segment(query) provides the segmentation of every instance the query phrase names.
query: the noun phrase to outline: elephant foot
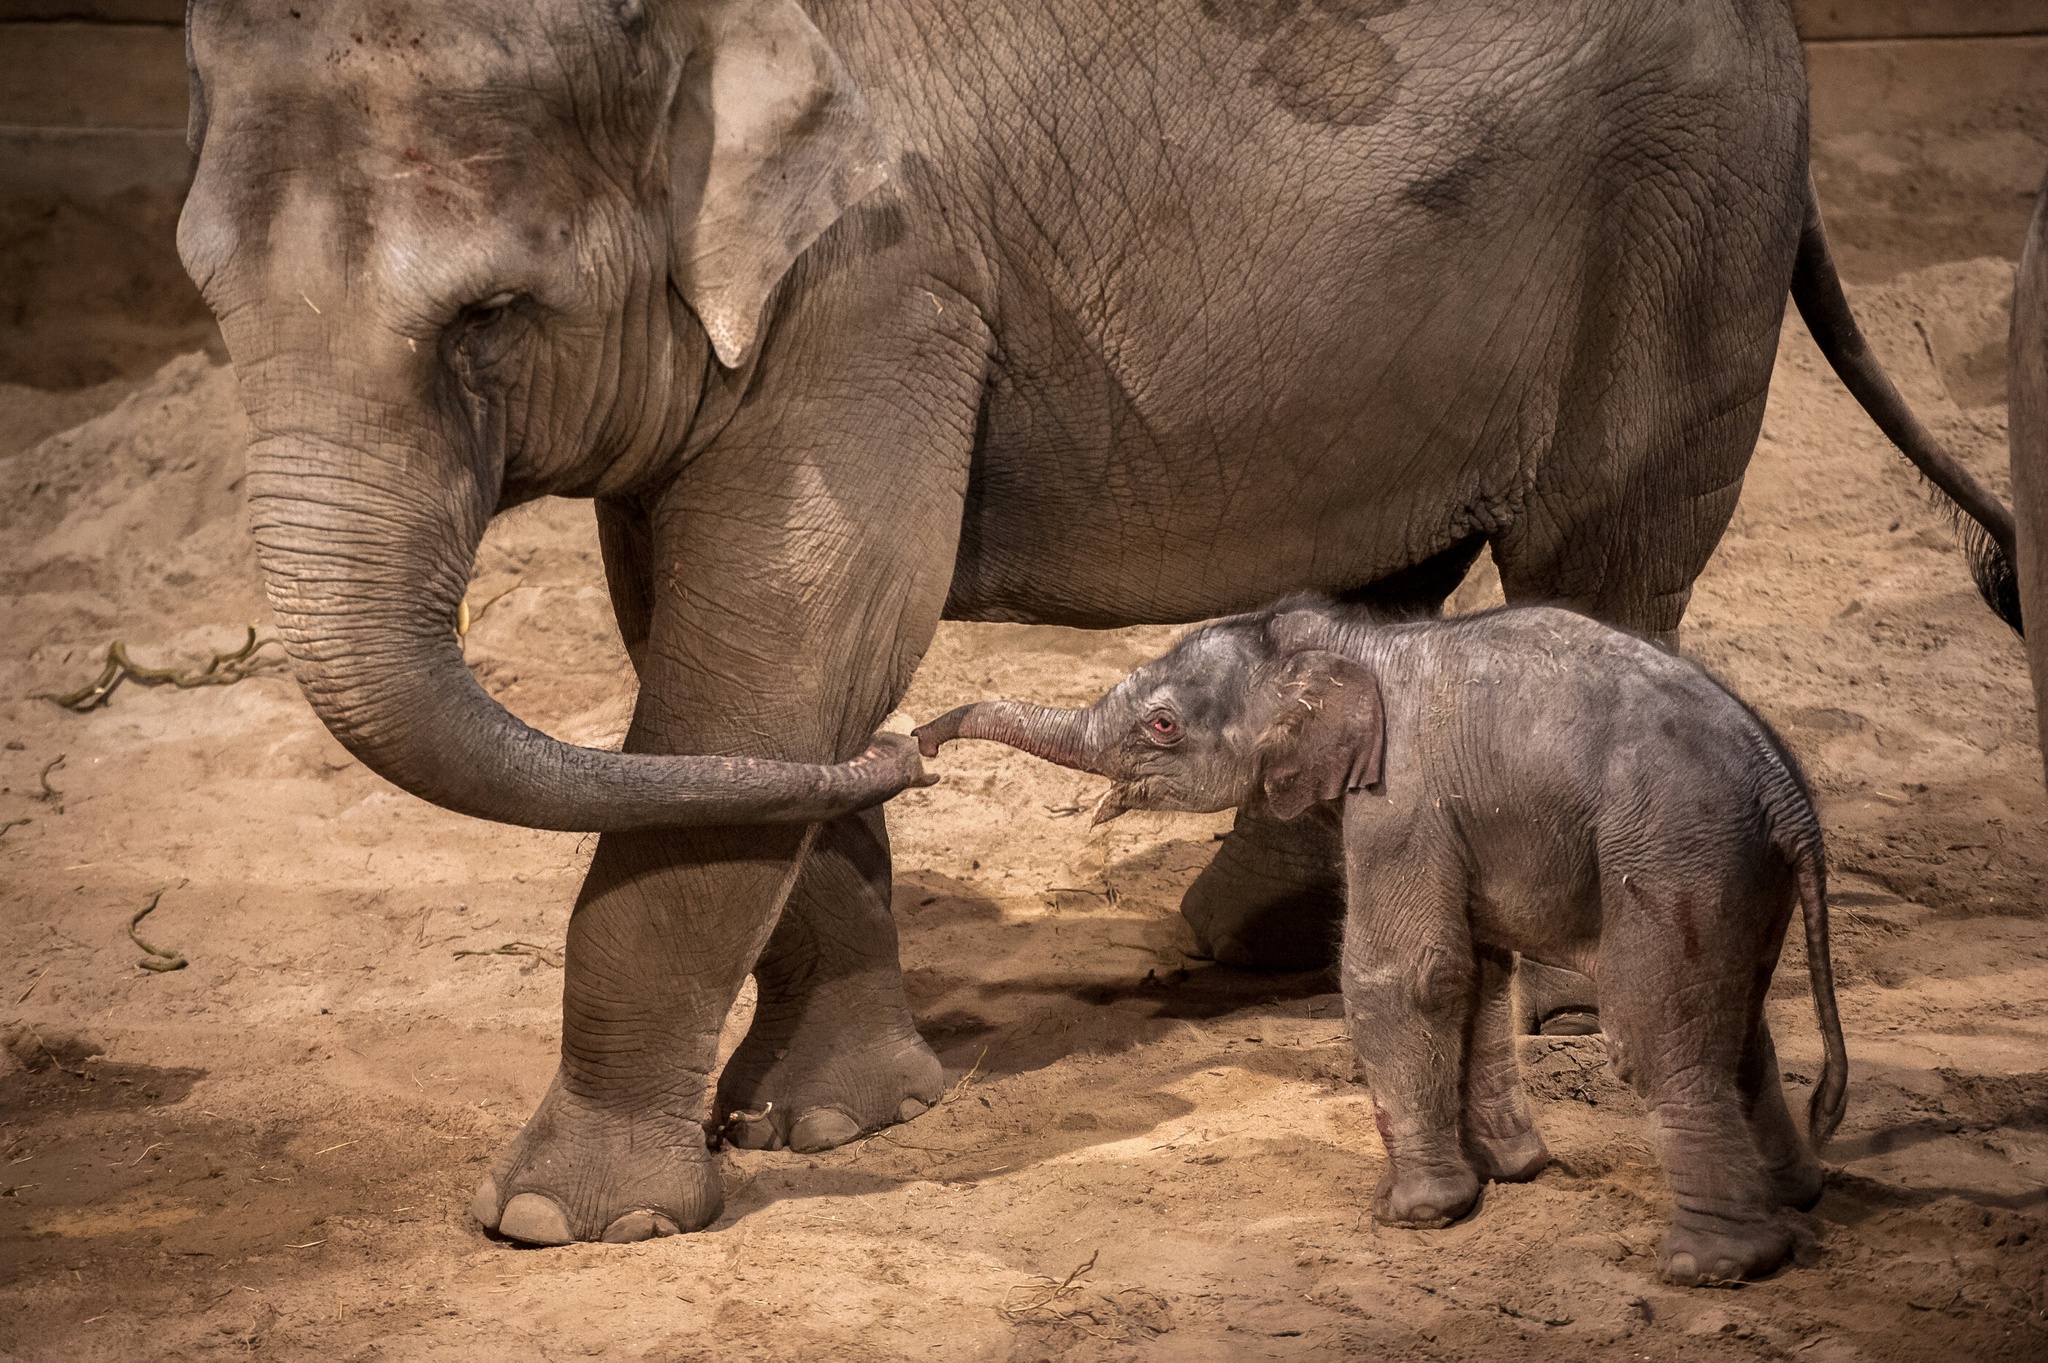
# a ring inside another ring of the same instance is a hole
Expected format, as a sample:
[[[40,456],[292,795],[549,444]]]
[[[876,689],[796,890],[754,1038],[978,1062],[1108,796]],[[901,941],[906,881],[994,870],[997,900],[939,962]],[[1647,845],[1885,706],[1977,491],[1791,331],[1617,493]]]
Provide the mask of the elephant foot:
[[[857,1024],[841,1017],[842,1026],[822,1025],[814,1013],[794,1029],[778,1028],[761,1015],[720,1076],[716,1112],[722,1120],[722,1138],[735,1147],[812,1153],[835,1148],[876,1129],[915,1118],[939,1100],[944,1088],[941,1064],[907,1019],[864,1036]]]
[[[536,1112],[501,1155],[474,1195],[471,1210],[476,1221],[510,1239],[540,1246],[582,1241],[629,1242],[699,1229],[716,1219],[722,1208],[722,1186],[699,1121],[659,1105],[625,1114],[602,1110],[568,1093],[558,1075]]]
[[[1534,1127],[1530,1126],[1509,1135],[1467,1135],[1466,1143],[1476,1177],[1481,1181],[1502,1182],[1522,1182],[1535,1178],[1548,1164],[1550,1157],[1546,1144]]]
[[[1773,1200],[1776,1205],[1800,1211],[1809,1211],[1817,1204],[1824,1190],[1825,1174],[1817,1159],[1802,1151],[1799,1158],[1781,1167],[1768,1170],[1767,1177]]]
[[[1779,1266],[1791,1251],[1792,1237],[1788,1229],[1771,1221],[1731,1222],[1682,1214],[1666,1236],[1659,1258],[1659,1271],[1667,1280],[1682,1286],[1707,1286],[1731,1283],[1767,1273]]]
[[[1346,903],[1336,831],[1309,817],[1287,824],[1243,816],[1183,897],[1180,909],[1196,940],[1195,954],[1235,968],[1269,972],[1295,972],[1326,968],[1336,960]]]
[[[1372,1199],[1372,1215],[1377,1224],[1400,1229],[1437,1229],[1452,1223],[1471,1209],[1479,1197],[1481,1182],[1470,1169],[1404,1171],[1390,1160]]]
[[[1558,1036],[1599,1034],[1602,1029],[1598,1016],[1597,989],[1592,979],[1575,971],[1548,965],[1524,957],[1517,960],[1514,979],[1515,1030],[1516,1034]]]

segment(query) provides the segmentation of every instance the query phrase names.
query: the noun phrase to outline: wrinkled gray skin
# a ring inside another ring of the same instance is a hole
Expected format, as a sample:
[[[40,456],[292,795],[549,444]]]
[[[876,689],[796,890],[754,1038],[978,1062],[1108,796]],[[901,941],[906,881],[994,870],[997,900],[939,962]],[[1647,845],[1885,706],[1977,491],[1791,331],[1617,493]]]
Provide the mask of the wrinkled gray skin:
[[[1728,518],[1760,423],[1785,297],[1827,303],[1824,242],[1807,216],[1803,67],[1783,0],[1178,0],[1124,7],[1069,0],[784,0],[205,0],[189,22],[196,177],[179,234],[184,259],[220,319],[256,434],[248,478],[260,558],[298,676],[319,716],[369,766],[423,797],[494,820],[604,832],[568,928],[561,1069],[476,1196],[481,1221],[525,1242],[637,1237],[707,1224],[722,1201],[700,1118],[720,1020],[750,969],[761,985],[754,1029],[721,1077],[714,1109],[736,1141],[817,1150],[919,1112],[940,1093],[940,1067],[911,1024],[897,965],[887,836],[870,803],[919,778],[912,753],[886,743],[850,766],[897,701],[941,617],[1101,625],[1210,618],[1310,587],[1433,609],[1488,540],[1513,601],[1551,600],[1667,636]],[[561,745],[505,714],[464,670],[449,629],[490,516],[542,494],[595,498],[614,604],[642,689],[624,754]],[[1196,888],[1252,917],[1331,892],[1251,837]],[[1876,372],[1824,324],[1820,339],[1847,375]]]
[[[2018,593],[2026,619],[2048,622],[2048,178],[2044,180],[2016,276],[2008,377],[2010,462],[2017,533]],[[2033,630],[2026,639],[2037,706],[2038,729],[2044,758],[2044,776],[2048,776],[2048,624]]]
[[[990,738],[1111,779],[1096,821],[1133,809],[1210,811],[1251,804],[1282,820],[1310,816],[1341,838],[1349,897],[1341,958],[1347,1014],[1389,1159],[1372,1208],[1384,1224],[1439,1226],[1471,1209],[1485,1181],[1532,1178],[1549,1159],[1521,1092],[1507,989],[1513,952],[1595,977],[1616,1070],[1643,1094],[1678,1209],[1659,1264],[1680,1283],[1736,1279],[1776,1268],[1792,1244],[1777,1207],[1809,1207],[1821,1194],[1821,1168],[1787,1112],[1763,1005],[1792,909],[1803,902],[1809,965],[1827,1056],[1808,1119],[1815,1149],[1841,1120],[1847,1070],[1831,977],[1821,830],[1802,776],[1774,734],[1697,665],[1575,614],[1548,608],[1507,609],[1454,621],[1379,625],[1362,608],[1300,600],[1199,630],[1085,710],[1061,711],[1002,701],[962,707],[917,731],[927,757],[951,738]]]

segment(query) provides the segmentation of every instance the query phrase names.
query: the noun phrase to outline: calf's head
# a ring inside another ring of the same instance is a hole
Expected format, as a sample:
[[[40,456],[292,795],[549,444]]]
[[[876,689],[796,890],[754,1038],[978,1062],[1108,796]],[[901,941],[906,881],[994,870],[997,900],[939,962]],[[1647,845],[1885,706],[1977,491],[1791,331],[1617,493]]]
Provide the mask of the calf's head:
[[[1070,711],[1005,700],[976,703],[953,710],[916,731],[924,757],[934,756],[945,742],[962,737],[997,741],[1076,770],[1107,776],[1113,782],[1093,814],[1097,824],[1134,809],[1208,813],[1257,801],[1283,820],[1380,782],[1384,755],[1384,713],[1379,681],[1370,667],[1321,644],[1336,642],[1334,623],[1320,610],[1290,610],[1238,617],[1195,631],[1164,656],[1131,673],[1092,706]]]

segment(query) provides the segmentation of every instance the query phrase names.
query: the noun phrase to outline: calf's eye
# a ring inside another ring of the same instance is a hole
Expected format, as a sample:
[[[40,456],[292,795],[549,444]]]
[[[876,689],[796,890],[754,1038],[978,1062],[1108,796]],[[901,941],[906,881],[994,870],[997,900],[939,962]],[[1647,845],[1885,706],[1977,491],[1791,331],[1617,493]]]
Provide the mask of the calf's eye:
[[[1154,737],[1162,739],[1170,739],[1180,736],[1180,726],[1172,716],[1164,714],[1155,714],[1148,719],[1147,728]]]

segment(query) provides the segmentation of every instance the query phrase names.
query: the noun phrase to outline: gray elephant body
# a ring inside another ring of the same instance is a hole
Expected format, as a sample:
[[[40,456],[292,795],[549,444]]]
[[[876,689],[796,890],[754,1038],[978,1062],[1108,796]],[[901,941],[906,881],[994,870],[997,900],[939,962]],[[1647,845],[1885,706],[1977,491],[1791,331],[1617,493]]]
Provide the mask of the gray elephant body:
[[[249,484],[260,558],[301,685],[326,724],[367,764],[420,796],[491,819],[604,832],[568,931],[562,1069],[477,1198],[479,1219],[522,1241],[634,1237],[707,1223],[722,1197],[700,1123],[720,1019],[750,969],[761,984],[755,1027],[718,1082],[735,1138],[818,1150],[919,1111],[939,1094],[939,1066],[912,1026],[897,967],[886,834],[867,806],[920,777],[900,748],[845,764],[898,702],[941,617],[1102,625],[1201,618],[1309,588],[1434,607],[1489,541],[1511,601],[1553,601],[1668,636],[1732,511],[1761,420],[1788,284],[1844,375],[1876,372],[1845,326],[1809,196],[1801,54],[1782,1],[1177,0],[1115,9],[1071,0],[832,0],[807,13],[790,0],[379,0],[292,7],[213,0],[189,24],[197,169],[179,245],[221,322],[255,429]],[[513,720],[468,675],[449,630],[490,515],[542,494],[595,497],[613,599],[642,690],[623,754],[564,745]]]
[[[2048,579],[2048,176],[2044,179],[2017,271],[2011,330],[2008,374],[2010,465],[2017,532],[2018,591],[2025,617],[2037,624],[2026,640],[2035,695],[2038,732],[2044,763],[2044,776],[2048,776],[2048,623]]]
[[[1815,1146],[1839,1123],[1847,1071],[1830,971],[1821,826],[1794,761],[1764,723],[1695,664],[1580,616],[1548,608],[1510,609],[1452,621],[1380,625],[1359,609],[1297,601],[1205,628],[1127,679],[1089,711],[1056,712],[998,702],[964,707],[918,731],[928,757],[950,737],[991,737],[1114,779],[1098,819],[1135,807],[1208,810],[1246,804],[1338,822],[1348,893],[1341,968],[1348,1016],[1389,1158],[1373,1210],[1392,1225],[1439,1225],[1472,1207],[1485,1180],[1531,1178],[1548,1160],[1521,1090],[1510,1015],[1509,966],[1515,954],[1593,976],[1617,1071],[1644,1095],[1678,1209],[1660,1264],[1680,1282],[1738,1278],[1776,1267],[1792,1243],[1774,1208],[1813,1203],[1821,1172],[1785,1107],[1763,1005],[1792,907],[1803,902],[1810,971],[1828,1059],[1811,1106]]]

